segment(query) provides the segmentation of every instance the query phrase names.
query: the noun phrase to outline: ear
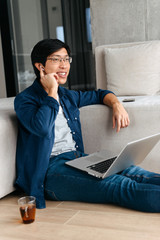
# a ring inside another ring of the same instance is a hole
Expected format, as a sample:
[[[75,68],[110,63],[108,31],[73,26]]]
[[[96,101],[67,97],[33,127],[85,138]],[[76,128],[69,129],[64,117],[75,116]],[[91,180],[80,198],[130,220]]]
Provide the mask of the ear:
[[[36,63],[34,64],[36,68],[40,71],[40,68],[44,69],[44,66],[40,63]]]

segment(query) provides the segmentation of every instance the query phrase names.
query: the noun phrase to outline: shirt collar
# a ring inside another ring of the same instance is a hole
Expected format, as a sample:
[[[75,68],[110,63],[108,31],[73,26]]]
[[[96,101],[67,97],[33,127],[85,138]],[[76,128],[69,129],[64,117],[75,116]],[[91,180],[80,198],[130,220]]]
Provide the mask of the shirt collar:
[[[41,95],[45,97],[48,96],[48,93],[44,90],[39,81],[38,78],[36,78],[33,84],[33,86],[37,92]],[[58,88],[58,92],[59,98],[62,98],[65,94],[64,88],[60,86]]]

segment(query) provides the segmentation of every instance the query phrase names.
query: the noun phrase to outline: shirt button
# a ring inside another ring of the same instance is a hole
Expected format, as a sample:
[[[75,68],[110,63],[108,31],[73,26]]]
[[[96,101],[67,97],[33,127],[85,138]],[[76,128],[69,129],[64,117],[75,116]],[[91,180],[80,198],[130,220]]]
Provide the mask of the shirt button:
[[[75,134],[75,132],[72,133]]]
[[[77,117],[75,117],[75,120],[77,120]]]
[[[78,148],[78,145],[75,147]]]
[[[69,119],[68,117],[67,121],[71,120]]]

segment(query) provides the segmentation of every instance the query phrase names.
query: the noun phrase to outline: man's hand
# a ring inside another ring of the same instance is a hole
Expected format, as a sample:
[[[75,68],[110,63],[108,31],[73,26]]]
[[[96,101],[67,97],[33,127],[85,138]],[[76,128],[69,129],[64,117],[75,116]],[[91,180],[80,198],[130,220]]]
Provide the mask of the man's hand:
[[[128,126],[129,126],[130,122],[128,114],[120,102],[115,102],[117,103],[114,103],[112,107],[113,109],[113,114],[112,118],[113,124],[113,128],[115,128],[116,126],[116,122],[117,124],[117,128],[116,131],[119,132],[120,130],[120,128],[124,128]]]
[[[116,132],[119,132],[121,128],[125,128],[125,127],[129,126],[130,122],[128,114],[121,103],[120,103],[115,95],[111,93],[110,93],[106,95],[103,100],[104,104],[108,106],[112,107],[113,111],[112,122],[113,120],[113,128],[115,128],[116,127]],[[115,126],[117,125],[117,127]]]
[[[40,69],[40,81],[44,89],[48,94],[48,96],[50,96],[56,99],[57,100],[58,84],[58,75],[56,73],[52,73],[46,74],[45,73],[42,67]]]

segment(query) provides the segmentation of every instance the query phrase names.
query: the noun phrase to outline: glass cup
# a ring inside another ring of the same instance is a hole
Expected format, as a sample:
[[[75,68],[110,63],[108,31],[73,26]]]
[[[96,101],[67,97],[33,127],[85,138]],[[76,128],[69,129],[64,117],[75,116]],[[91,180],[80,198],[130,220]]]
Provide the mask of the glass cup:
[[[35,218],[36,208],[36,198],[32,196],[27,196],[23,197],[19,199],[18,198],[18,203],[20,211],[21,216],[24,224],[28,224],[34,222]]]

